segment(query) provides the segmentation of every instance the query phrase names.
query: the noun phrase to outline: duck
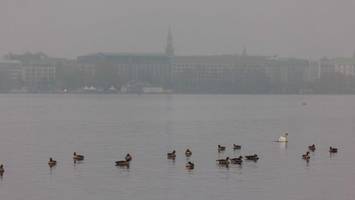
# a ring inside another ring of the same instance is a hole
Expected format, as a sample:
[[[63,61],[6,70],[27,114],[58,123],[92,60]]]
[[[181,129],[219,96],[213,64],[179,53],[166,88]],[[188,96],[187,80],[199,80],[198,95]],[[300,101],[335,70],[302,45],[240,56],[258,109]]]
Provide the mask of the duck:
[[[338,151],[338,149],[336,148],[334,148],[330,146],[329,151],[331,153],[337,153]]]
[[[80,155],[75,152],[73,154],[73,158],[74,162],[79,161],[83,161],[84,160],[84,156],[82,155]]]
[[[313,152],[316,150],[315,144],[310,145],[312,146],[308,146],[308,149]]]
[[[176,157],[176,151],[175,150],[171,151],[173,152],[167,153],[167,158],[170,159],[174,160]]]
[[[230,159],[232,164],[237,164],[241,165],[243,161],[242,159],[244,158],[242,156],[238,156],[240,157]]]
[[[3,164],[1,164],[0,167],[0,176],[3,176],[4,172],[5,172]]]
[[[257,161],[259,158],[257,154],[253,154],[255,155],[249,155],[245,156],[245,159],[248,160]]]
[[[277,142],[288,142],[288,133],[286,133],[288,132],[284,133],[284,135],[280,136]]]
[[[132,160],[132,156],[128,153],[125,157],[125,160],[129,162]]]
[[[226,157],[226,159],[219,159],[215,161],[217,161],[219,165],[229,165],[229,157]]]
[[[51,156],[48,162],[49,167],[51,168],[55,166],[56,166],[57,162],[58,161],[54,160],[53,159]]]
[[[218,152],[225,151],[226,149],[226,147],[224,146],[218,145]]]
[[[239,145],[233,144],[233,150],[240,150],[241,149],[241,145]]]
[[[305,155],[304,153],[302,156],[302,160],[303,159],[307,161],[309,161],[310,158],[309,153],[311,152],[307,151]]]
[[[189,161],[186,165],[186,169],[190,170],[194,169],[194,163],[193,163]]]
[[[190,157],[192,154],[191,150],[190,149],[186,149],[185,154],[186,157]]]

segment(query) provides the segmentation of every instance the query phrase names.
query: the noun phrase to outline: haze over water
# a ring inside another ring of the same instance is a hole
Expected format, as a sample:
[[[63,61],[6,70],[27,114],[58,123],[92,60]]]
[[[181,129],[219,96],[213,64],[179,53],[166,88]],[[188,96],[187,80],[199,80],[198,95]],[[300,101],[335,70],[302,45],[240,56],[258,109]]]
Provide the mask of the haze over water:
[[[112,199],[144,199],[148,200],[165,199],[175,200],[186,199],[202,200],[211,199],[270,199],[274,200],[289,199],[353,199],[355,192],[354,126],[355,122],[355,96],[249,95],[55,95],[39,94],[11,95],[0,95],[0,162],[4,163],[6,172],[0,183],[0,199],[13,200],[52,200],[73,199],[77,200]],[[244,162],[242,166],[232,166],[228,169],[217,167],[215,160],[226,156],[235,157],[255,153],[261,156],[258,162]],[[114,161],[123,159],[128,152],[134,156],[129,170],[114,167]],[[186,160],[183,152],[188,147],[192,150],[191,161],[195,162],[195,169],[190,172],[185,169]],[[312,155],[308,165],[301,157],[307,150],[307,145],[317,144],[317,150]],[[271,142],[285,131],[289,131],[289,141],[287,145]],[[71,157],[74,151],[85,155],[86,159],[83,163],[74,165]],[[173,162],[166,159],[166,151],[177,150],[177,160]],[[49,157],[54,157],[58,162],[58,166],[50,170],[47,164]],[[217,144],[227,145],[226,153],[217,154]],[[329,146],[339,147],[339,153],[332,156],[328,153]],[[242,144],[242,150],[233,152],[231,148],[233,143]],[[307,102],[307,106],[302,106],[302,102]]]

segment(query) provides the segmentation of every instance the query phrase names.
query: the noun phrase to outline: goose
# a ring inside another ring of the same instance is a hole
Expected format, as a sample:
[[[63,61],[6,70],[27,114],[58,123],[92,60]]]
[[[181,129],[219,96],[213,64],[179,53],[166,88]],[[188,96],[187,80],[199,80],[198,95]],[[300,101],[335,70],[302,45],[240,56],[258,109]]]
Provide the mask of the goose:
[[[243,161],[242,158],[244,157],[240,156],[239,157],[230,159],[232,164],[237,164],[241,165]]]
[[[130,168],[129,167],[130,162],[126,160],[121,160],[119,161],[115,161],[116,165],[117,166]]]
[[[288,137],[288,133],[287,132],[282,136],[280,136],[277,142],[288,142],[288,138],[286,137]]]
[[[186,169],[190,170],[194,169],[194,163],[193,163],[189,161],[186,165]]]
[[[224,146],[218,145],[218,152],[225,151],[226,147]]]
[[[255,155],[248,155],[244,157],[248,160],[257,161],[259,158],[257,154],[253,154]]]
[[[215,161],[217,161],[219,165],[228,165],[229,163],[229,157],[226,157],[226,159],[219,159]]]
[[[310,158],[309,153],[311,152],[307,151],[306,154],[303,154],[302,157],[304,160],[309,161]]]
[[[338,149],[336,148],[334,148],[330,146],[329,151],[331,153],[337,153],[338,151]]]
[[[1,164],[0,167],[0,176],[3,176],[4,172],[5,172],[3,164]]]
[[[125,160],[123,160],[115,161],[116,165],[116,166],[125,167],[129,168],[130,162],[132,160],[132,156],[128,153],[125,157]]]
[[[316,150],[315,144],[313,144],[307,148],[309,149],[309,150],[313,152]]]
[[[176,152],[174,149],[171,153],[167,153],[167,158],[170,159],[174,160],[176,157]]]
[[[75,152],[73,154],[73,158],[74,162],[79,161],[83,161],[84,160],[84,156],[82,155],[80,155]]]
[[[233,144],[233,150],[240,150],[241,149],[241,145],[239,145]]]
[[[57,162],[57,161],[52,159],[52,157],[51,157],[48,162],[49,167],[51,168],[55,166],[56,166]]]
[[[186,157],[190,157],[192,154],[191,150],[190,149],[186,149],[185,154]]]
[[[125,160],[129,162],[132,160],[132,156],[128,153],[125,157]]]

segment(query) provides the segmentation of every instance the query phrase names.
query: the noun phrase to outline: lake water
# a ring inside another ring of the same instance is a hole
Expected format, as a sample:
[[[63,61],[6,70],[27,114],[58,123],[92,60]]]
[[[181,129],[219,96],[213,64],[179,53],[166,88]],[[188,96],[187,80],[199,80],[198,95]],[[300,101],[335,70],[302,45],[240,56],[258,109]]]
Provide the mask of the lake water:
[[[41,95],[8,95],[0,95],[0,162],[4,163],[6,172],[0,182],[0,199],[13,200],[84,200],[111,199],[178,200],[185,199],[204,200],[211,199],[278,200],[285,199],[302,200],[355,199],[355,96],[249,95]],[[231,165],[228,169],[217,167],[215,159],[258,153],[261,159],[257,162],[244,162],[241,167]],[[116,168],[114,161],[123,159],[127,152],[132,154],[133,160],[129,169]],[[190,148],[193,154],[191,159],[195,164],[195,168],[192,172],[185,169],[186,160],[184,154],[185,148]],[[317,144],[317,150],[311,154],[311,161],[307,164],[300,156],[307,151],[307,145]],[[75,151],[86,156],[84,163],[74,165],[71,154]],[[290,132],[288,145],[272,142],[286,131]],[[177,153],[175,163],[166,159],[166,152],[176,149]],[[50,170],[47,164],[49,157],[53,157],[58,161],[58,165]],[[339,147],[339,153],[331,156],[328,152],[329,146]],[[227,145],[225,153],[217,154],[217,144]],[[231,148],[233,143],[241,144],[243,149],[234,152]],[[301,102],[308,102],[304,107]]]

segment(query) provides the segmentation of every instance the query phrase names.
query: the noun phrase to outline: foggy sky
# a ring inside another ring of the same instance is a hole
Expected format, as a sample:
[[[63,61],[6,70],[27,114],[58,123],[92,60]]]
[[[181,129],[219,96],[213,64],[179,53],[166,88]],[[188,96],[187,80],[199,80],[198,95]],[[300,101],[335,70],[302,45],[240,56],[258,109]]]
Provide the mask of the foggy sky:
[[[0,0],[0,56],[10,51],[16,53],[28,51],[36,52],[41,51],[53,56],[74,58],[79,55],[97,52],[162,52],[165,46],[168,27],[172,28],[175,49],[177,54],[216,54],[241,53],[243,45],[247,47],[250,54],[307,57],[317,58],[321,56],[351,56],[355,48],[355,0],[349,0],[182,0]]]

